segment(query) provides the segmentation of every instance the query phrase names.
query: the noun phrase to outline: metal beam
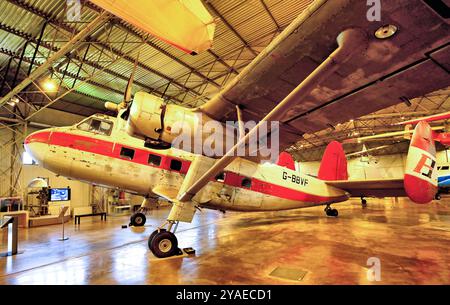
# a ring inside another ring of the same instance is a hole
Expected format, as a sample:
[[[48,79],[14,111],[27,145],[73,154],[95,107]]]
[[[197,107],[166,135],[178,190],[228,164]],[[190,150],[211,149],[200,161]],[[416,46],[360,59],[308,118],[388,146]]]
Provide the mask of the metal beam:
[[[41,44],[42,40],[47,24],[47,22],[45,21],[42,26],[39,36],[37,40],[34,52],[33,57],[29,66],[28,72],[27,75],[30,75],[33,67],[34,62],[36,58],[39,48]]]
[[[105,23],[109,18],[109,14],[105,12],[98,16],[91,22],[81,31],[77,34],[63,46],[60,50],[56,52],[42,65],[37,68],[26,78],[18,85],[12,90],[2,98],[0,100],[0,107],[4,105],[8,101],[15,95],[22,91],[22,90],[48,70],[57,60],[63,56],[77,45],[101,25]]]
[[[222,21],[235,35],[244,45],[255,57],[259,54],[258,53],[252,49],[250,45],[236,30],[218,11],[210,2],[206,2],[206,5],[213,11],[215,15],[221,19]]]
[[[77,60],[80,64],[76,77],[76,80],[80,80],[79,74],[81,70],[82,65],[85,64],[101,71],[103,68],[102,66],[93,61],[87,60],[86,59],[91,43],[89,43],[84,54],[82,58],[75,54],[70,54],[70,58]],[[0,29],[10,33],[34,43],[37,43],[37,39],[36,39],[29,34],[18,30],[0,23]],[[162,92],[139,81],[136,81],[133,83],[145,89],[149,92],[155,92],[162,95]],[[128,81],[128,78],[114,71],[109,69],[105,69],[104,71],[109,74],[125,81]],[[55,52],[59,51],[59,48],[45,42],[41,42],[41,46],[51,51]],[[16,54],[11,51],[0,47],[0,53],[9,54]],[[169,98],[178,102],[183,102],[176,96],[170,96]],[[75,85],[74,81],[73,87]]]
[[[70,33],[75,33],[78,31],[76,29],[71,27],[66,23],[59,21],[42,11],[26,3],[22,0],[6,0],[13,4],[37,15],[41,17],[51,24],[66,31]],[[200,93],[185,86],[184,86],[175,80],[164,74],[142,63],[138,63],[139,67],[160,77],[168,81],[182,89],[186,91],[192,92],[196,95],[200,95]],[[115,55],[124,59],[134,65],[135,59],[125,54],[121,51],[116,49],[104,42],[95,39],[91,39],[90,42],[98,45],[104,49],[107,49]]]

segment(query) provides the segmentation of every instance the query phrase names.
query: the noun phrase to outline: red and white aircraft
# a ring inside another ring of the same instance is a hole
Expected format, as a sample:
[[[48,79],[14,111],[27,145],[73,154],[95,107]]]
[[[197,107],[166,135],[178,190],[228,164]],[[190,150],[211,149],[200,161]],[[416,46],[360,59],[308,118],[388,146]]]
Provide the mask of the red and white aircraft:
[[[305,133],[324,129],[331,125],[370,113],[400,102],[403,96],[411,98],[448,86],[450,81],[443,67],[450,51],[448,44],[448,24],[433,8],[419,0],[383,1],[380,22],[371,22],[367,16],[368,8],[364,0],[320,0],[315,2],[289,26],[235,78],[217,95],[200,108],[190,109],[168,103],[145,92],[138,92],[131,101],[131,85],[127,88],[124,101],[118,108],[118,116],[95,115],[74,126],[53,128],[36,132],[26,138],[25,148],[42,166],[67,177],[120,188],[145,196],[141,211],[131,217],[132,225],[144,225],[145,219],[144,212],[160,195],[173,203],[166,221],[149,238],[149,248],[158,257],[166,257],[178,253],[178,242],[174,234],[179,221],[191,222],[197,208],[203,207],[221,210],[254,211],[274,211],[324,205],[327,216],[335,216],[339,213],[329,206],[352,197],[375,196],[407,196],[417,203],[430,203],[436,192],[435,150],[431,127],[425,122],[418,123],[412,138],[403,179],[356,181],[348,180],[346,160],[341,144],[332,141],[325,151],[317,178],[294,171],[285,154],[279,164],[255,162],[253,157],[245,156],[237,157],[236,152],[249,143],[249,139],[257,133],[262,123],[279,121],[280,151],[288,148]],[[182,122],[193,130],[200,130],[204,122],[216,121],[221,124],[238,119],[259,121],[258,125],[240,138],[223,156],[214,158],[170,146],[177,136],[172,128],[176,122]],[[196,119],[200,113],[203,117],[202,123]]]

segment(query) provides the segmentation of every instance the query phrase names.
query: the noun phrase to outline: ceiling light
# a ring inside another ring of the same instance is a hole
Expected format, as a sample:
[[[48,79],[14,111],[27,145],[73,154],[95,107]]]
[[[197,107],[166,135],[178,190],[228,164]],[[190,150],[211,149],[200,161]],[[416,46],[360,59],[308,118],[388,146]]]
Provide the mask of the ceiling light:
[[[57,87],[55,82],[51,79],[48,79],[44,81],[43,86],[44,90],[47,92],[51,92],[56,91],[56,89]]]
[[[386,39],[391,37],[396,33],[398,29],[397,26],[388,24],[390,25],[384,25],[377,29],[375,33],[375,37],[379,39]]]
[[[6,102],[11,106],[16,106],[19,102],[19,100],[16,96],[12,98],[11,97],[10,101]]]

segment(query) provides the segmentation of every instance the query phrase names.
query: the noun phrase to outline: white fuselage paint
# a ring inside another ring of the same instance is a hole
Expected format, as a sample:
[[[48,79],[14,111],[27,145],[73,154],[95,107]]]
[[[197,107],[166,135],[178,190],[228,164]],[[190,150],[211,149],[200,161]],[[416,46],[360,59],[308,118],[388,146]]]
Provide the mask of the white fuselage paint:
[[[283,210],[315,206],[348,200],[349,195],[344,191],[328,185],[322,180],[273,164],[266,163],[262,164],[256,163],[237,157],[230,165],[226,167],[225,172],[251,178],[254,181],[262,181],[262,191],[257,191],[239,186],[210,181],[192,200],[201,206],[221,210],[258,211]],[[91,144],[78,141],[77,143],[63,146],[53,143],[30,142],[25,145],[27,150],[40,165],[56,173],[70,178],[105,186],[119,188],[140,195],[154,195],[151,190],[158,186],[179,190],[185,175],[175,171],[159,168],[145,164],[141,164],[100,153],[87,152],[79,149],[80,145],[87,148]],[[67,137],[76,136],[89,137],[89,139],[113,142],[112,146],[121,145],[152,153],[176,158],[191,162],[196,155],[184,151],[171,148],[166,150],[157,150],[145,148],[143,140],[129,136],[117,123],[117,119],[112,117],[106,117],[116,125],[109,136],[92,133],[80,130],[75,126],[53,128],[39,132],[64,133]]]

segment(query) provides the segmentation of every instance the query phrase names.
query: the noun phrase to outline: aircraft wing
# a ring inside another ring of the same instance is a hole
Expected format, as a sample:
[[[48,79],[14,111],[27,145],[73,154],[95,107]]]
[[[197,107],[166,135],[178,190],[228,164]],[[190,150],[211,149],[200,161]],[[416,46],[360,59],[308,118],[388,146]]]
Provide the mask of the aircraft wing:
[[[404,188],[404,184],[403,179],[384,179],[380,180],[347,180],[327,181],[326,183],[331,186],[344,190],[349,193],[351,197],[400,197],[407,196],[406,192]]]
[[[354,55],[352,59],[326,79],[309,94],[287,110],[281,118],[280,137],[280,150],[283,150],[298,141],[302,134],[325,129],[332,125],[365,115],[418,96],[449,86],[450,82],[448,75],[450,52],[449,22],[421,0],[382,1],[381,10],[381,21],[368,21],[367,13],[370,8],[364,0],[317,0],[298,17],[262,52],[218,94],[202,106],[200,110],[215,119],[223,122],[231,120],[236,121],[236,104],[241,107],[244,121],[254,120],[259,121],[315,70],[337,46],[336,37],[344,30],[350,28],[361,28],[368,36],[368,46],[365,51]],[[377,39],[374,34],[382,25],[394,25],[399,29],[395,35],[387,39]]]

